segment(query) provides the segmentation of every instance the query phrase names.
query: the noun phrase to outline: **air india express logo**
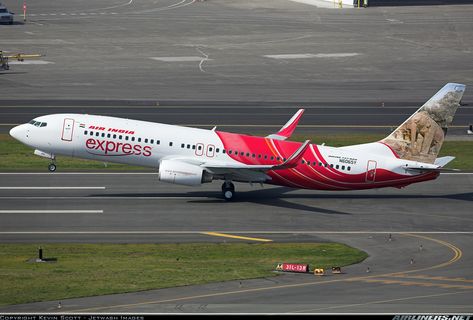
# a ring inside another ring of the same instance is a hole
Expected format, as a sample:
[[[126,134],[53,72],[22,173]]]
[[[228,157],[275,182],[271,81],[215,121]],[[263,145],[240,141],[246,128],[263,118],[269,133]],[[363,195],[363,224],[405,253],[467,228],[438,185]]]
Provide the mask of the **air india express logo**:
[[[86,140],[86,144],[87,152],[94,155],[103,156],[129,156],[133,155],[138,156],[142,155],[146,157],[152,156],[151,155],[152,146],[142,146],[138,144],[134,144],[118,142],[106,140],[100,140],[91,138]]]

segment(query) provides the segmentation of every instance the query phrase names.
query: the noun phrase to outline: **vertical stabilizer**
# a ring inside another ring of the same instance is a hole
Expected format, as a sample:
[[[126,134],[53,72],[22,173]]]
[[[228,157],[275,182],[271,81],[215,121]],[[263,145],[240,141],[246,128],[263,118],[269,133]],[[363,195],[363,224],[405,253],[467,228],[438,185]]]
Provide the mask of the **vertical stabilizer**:
[[[402,159],[417,161],[427,163],[434,163],[440,150],[449,126],[452,122],[465,90],[465,84],[448,83],[400,126],[381,142],[389,146]]]

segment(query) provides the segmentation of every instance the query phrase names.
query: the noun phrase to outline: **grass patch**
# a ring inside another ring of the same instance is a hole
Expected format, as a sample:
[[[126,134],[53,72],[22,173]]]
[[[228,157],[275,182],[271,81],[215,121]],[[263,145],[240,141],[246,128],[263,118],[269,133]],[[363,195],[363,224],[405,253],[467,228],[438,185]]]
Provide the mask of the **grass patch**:
[[[33,150],[10,137],[8,134],[0,134],[0,171],[4,172],[13,171],[46,171],[49,160],[33,155]],[[320,144],[324,143],[329,146],[338,147],[377,141],[385,137],[385,135],[373,134],[356,134],[342,135],[325,135],[309,136],[295,135],[291,140],[302,141],[309,139],[315,143]],[[103,162],[78,159],[69,157],[57,156],[58,171],[97,170],[125,170],[129,171],[140,170],[150,170],[152,169],[140,167],[110,163],[105,166]],[[464,170],[473,170],[473,142],[469,141],[445,141],[441,151],[440,156],[451,155],[457,158],[446,166],[449,168],[456,168]]]
[[[49,244],[43,247],[46,258],[58,258],[57,263],[27,263],[28,260],[35,257],[38,245],[30,244],[0,244],[0,282],[2,286],[0,293],[0,305],[16,304],[37,301],[56,300],[68,298],[109,294],[190,285],[232,280],[275,276],[274,270],[278,262],[307,263],[314,267],[329,268],[333,266],[344,266],[360,262],[367,257],[366,253],[345,245],[336,243],[274,243],[254,244],[242,243],[196,244]]]

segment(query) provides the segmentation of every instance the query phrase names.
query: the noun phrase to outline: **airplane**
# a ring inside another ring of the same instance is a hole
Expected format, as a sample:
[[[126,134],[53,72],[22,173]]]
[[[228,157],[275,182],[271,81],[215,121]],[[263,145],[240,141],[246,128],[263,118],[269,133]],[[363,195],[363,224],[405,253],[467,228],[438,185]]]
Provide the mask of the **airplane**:
[[[157,168],[159,181],[189,186],[197,186],[217,180],[224,180],[221,189],[224,200],[231,200],[235,194],[234,182],[264,183],[295,188],[345,191],[389,187],[403,188],[411,184],[436,179],[454,157],[448,156],[437,158],[447,130],[461,101],[465,88],[464,84],[448,83],[387,137],[377,142],[340,147],[311,144],[309,139],[304,142],[288,141],[295,129],[305,109],[300,109],[278,132],[264,137],[217,131],[216,127],[210,130],[104,116],[81,114],[56,114],[41,116],[11,129],[10,134],[13,138],[34,149],[34,154],[50,159],[49,171],[54,172],[56,155]]]
[[[33,58],[41,57],[41,55],[37,54],[22,54],[22,53],[7,55],[3,53],[4,52],[0,50],[0,70],[9,70],[10,68],[9,63],[9,59],[14,59],[23,62],[25,58],[26,59]]]

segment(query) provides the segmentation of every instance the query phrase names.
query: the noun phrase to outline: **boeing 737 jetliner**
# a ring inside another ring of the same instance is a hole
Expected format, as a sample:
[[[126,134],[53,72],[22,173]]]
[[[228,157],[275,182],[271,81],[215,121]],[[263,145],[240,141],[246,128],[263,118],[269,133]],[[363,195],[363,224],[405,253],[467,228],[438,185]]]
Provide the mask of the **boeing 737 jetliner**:
[[[296,188],[324,190],[354,190],[387,187],[401,188],[414,183],[435,179],[446,164],[455,158],[449,156],[437,158],[448,128],[459,105],[466,85],[450,83],[447,84],[386,138],[377,142],[336,148],[322,145],[311,144],[307,139],[304,143],[288,141],[304,111],[300,109],[277,133],[264,137],[252,136],[212,130],[208,130],[104,116],[77,114],[61,114],[45,115],[11,129],[10,136],[35,149],[34,154],[50,159],[49,171],[56,171],[55,155],[62,155],[80,158],[158,168],[160,181],[191,186],[196,186],[216,180],[223,180],[222,191],[224,199],[233,199],[235,189],[232,181],[265,183]]]

